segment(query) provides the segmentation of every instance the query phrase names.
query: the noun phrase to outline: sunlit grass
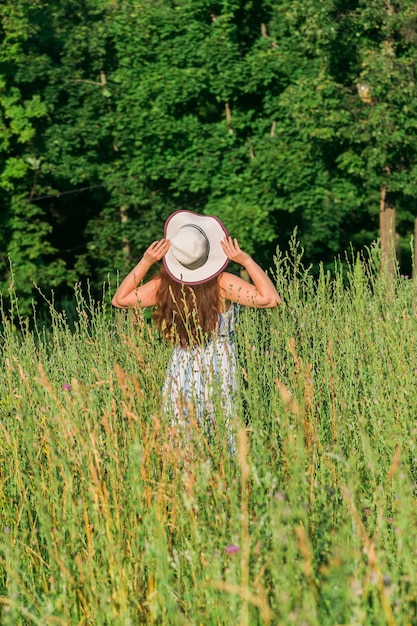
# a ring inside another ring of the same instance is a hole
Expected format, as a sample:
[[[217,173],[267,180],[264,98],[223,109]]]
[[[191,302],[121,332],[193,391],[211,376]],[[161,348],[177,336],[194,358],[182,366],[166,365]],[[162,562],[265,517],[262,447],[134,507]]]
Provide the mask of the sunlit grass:
[[[276,279],[285,304],[277,311],[241,310],[236,340],[239,359],[239,394],[235,422],[237,453],[231,456],[221,429],[207,442],[193,419],[186,433],[175,433],[163,411],[161,392],[169,351],[143,316],[110,310],[108,293],[99,304],[77,294],[78,318],[75,325],[51,307],[47,328],[12,325],[3,314],[0,390],[0,621],[3,626],[39,625],[220,624],[372,625],[417,624],[416,520],[417,440],[417,324],[415,283],[399,278],[392,282],[378,274],[371,261],[353,261],[343,279],[341,270],[315,279],[295,255],[276,259]]]

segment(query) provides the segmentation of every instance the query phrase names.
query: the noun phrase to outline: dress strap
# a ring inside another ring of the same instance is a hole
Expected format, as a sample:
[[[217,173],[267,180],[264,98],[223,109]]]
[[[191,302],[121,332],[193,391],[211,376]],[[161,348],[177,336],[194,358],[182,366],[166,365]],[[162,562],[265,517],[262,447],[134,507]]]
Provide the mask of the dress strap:
[[[235,325],[238,315],[238,307],[237,303],[232,303],[229,309],[224,312],[219,314],[219,321],[218,336],[224,338],[228,338],[231,342],[233,339]]]

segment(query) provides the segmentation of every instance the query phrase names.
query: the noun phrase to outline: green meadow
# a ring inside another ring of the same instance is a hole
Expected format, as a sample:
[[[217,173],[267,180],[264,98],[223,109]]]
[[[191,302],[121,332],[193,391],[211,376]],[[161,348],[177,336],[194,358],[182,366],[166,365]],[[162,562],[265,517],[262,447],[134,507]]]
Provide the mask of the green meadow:
[[[12,297],[12,310],[2,312],[0,390],[0,619],[1,625],[124,626],[146,625],[199,626],[223,625],[370,626],[417,625],[417,282],[398,276],[394,279],[379,273],[378,249],[370,249],[368,259],[357,259],[317,276],[303,266],[298,252],[277,256],[273,272],[284,304],[277,310],[241,310],[235,340],[239,364],[239,391],[234,422],[237,452],[229,451],[218,414],[218,428],[209,441],[191,416],[187,432],[175,432],[162,405],[161,390],[170,349],[164,345],[146,315],[113,310],[109,302],[115,284],[106,286],[99,301],[76,292],[76,314],[69,316],[51,304],[46,318],[19,319],[18,300]]]

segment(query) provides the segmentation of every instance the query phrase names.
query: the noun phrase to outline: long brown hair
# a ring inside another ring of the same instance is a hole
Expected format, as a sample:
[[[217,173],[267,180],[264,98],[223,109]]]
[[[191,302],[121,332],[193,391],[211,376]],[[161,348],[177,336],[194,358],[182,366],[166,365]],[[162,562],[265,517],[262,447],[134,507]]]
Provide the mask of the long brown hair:
[[[221,303],[218,276],[200,285],[188,285],[174,281],[168,274],[163,265],[160,272],[160,283],[157,294],[157,307],[154,314],[154,318],[164,338],[175,343],[179,343],[183,347],[187,347],[195,343],[201,344],[206,343],[210,336],[217,327]]]

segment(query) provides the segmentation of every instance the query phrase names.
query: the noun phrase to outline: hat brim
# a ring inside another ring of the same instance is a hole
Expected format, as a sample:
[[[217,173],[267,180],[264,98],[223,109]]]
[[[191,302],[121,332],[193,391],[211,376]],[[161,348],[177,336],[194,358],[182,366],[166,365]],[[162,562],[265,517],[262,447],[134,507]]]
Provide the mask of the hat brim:
[[[224,270],[228,263],[229,259],[222,249],[221,240],[228,236],[228,232],[220,220],[216,216],[203,215],[184,210],[179,210],[168,217],[164,229],[164,235],[166,239],[170,240],[181,227],[192,224],[196,225],[203,230],[209,240],[210,246],[209,254],[207,260],[204,265],[196,269],[189,269],[184,266],[175,259],[170,248],[166,254],[163,260],[166,270],[174,281],[194,285],[206,282],[217,276]]]

